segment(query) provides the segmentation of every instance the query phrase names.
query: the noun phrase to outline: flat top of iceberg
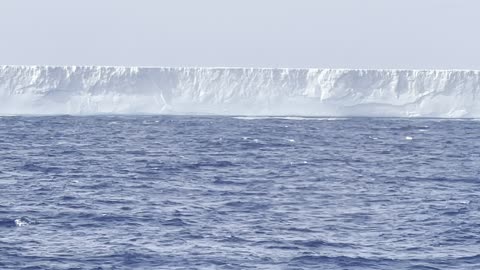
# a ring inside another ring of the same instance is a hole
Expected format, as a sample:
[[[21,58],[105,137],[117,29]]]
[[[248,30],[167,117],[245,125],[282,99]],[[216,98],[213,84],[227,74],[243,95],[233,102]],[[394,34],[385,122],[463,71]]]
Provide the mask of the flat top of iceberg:
[[[394,72],[402,71],[406,71],[429,72],[433,71],[442,72],[479,72],[480,70],[472,69],[451,69],[437,68],[439,69],[430,68],[420,69],[416,68],[412,69],[402,68],[340,68],[318,67],[252,67],[230,66],[166,66],[144,65],[131,66],[125,65],[126,66],[116,65],[0,65],[0,68],[76,68],[92,68],[137,69],[189,69],[222,70],[327,70],[350,71],[396,71]]]

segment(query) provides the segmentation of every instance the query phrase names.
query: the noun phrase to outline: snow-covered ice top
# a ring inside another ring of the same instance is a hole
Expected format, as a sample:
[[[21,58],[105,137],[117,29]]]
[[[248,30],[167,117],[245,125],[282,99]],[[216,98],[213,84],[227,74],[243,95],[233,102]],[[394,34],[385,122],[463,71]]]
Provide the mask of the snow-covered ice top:
[[[480,101],[476,98],[480,93],[480,71],[454,70],[381,70],[341,69],[291,69],[259,68],[193,68],[70,66],[61,67],[43,66],[0,66],[0,114],[90,114],[105,113],[138,114],[143,113],[186,114],[254,115],[344,116],[441,117],[480,117]]]

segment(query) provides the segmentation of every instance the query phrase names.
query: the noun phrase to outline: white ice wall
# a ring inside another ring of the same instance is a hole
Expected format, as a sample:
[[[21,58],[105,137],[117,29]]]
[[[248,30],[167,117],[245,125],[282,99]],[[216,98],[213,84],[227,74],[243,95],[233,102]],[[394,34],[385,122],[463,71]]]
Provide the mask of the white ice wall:
[[[0,66],[0,114],[86,114],[109,113],[177,113],[246,115],[361,116],[393,116],[456,117],[480,117],[480,103],[477,99],[480,89],[480,71],[444,70],[356,70],[334,69],[271,69],[249,68],[148,68],[126,67],[58,67],[32,66]]]

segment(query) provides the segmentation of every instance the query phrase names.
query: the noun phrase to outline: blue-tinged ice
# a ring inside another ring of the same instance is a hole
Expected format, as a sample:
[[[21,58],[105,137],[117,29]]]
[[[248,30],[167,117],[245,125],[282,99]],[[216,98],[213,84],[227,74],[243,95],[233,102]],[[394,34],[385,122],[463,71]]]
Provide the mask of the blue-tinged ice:
[[[44,66],[0,66],[0,114],[188,114],[202,114],[264,116],[330,116],[335,117],[360,116],[413,117],[447,117],[451,118],[480,117],[480,105],[478,98],[480,91],[480,71],[456,70],[389,70],[303,69],[235,68],[190,68],[71,66],[60,67]]]

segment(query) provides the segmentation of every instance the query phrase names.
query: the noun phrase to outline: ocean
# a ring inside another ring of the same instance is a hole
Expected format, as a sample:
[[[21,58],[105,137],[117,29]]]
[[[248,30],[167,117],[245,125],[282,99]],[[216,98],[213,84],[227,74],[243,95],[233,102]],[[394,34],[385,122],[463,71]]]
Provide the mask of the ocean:
[[[347,118],[257,117],[118,115],[97,116],[9,116],[0,118],[0,269],[318,269],[347,270],[397,269],[480,269],[480,122],[473,119]]]

